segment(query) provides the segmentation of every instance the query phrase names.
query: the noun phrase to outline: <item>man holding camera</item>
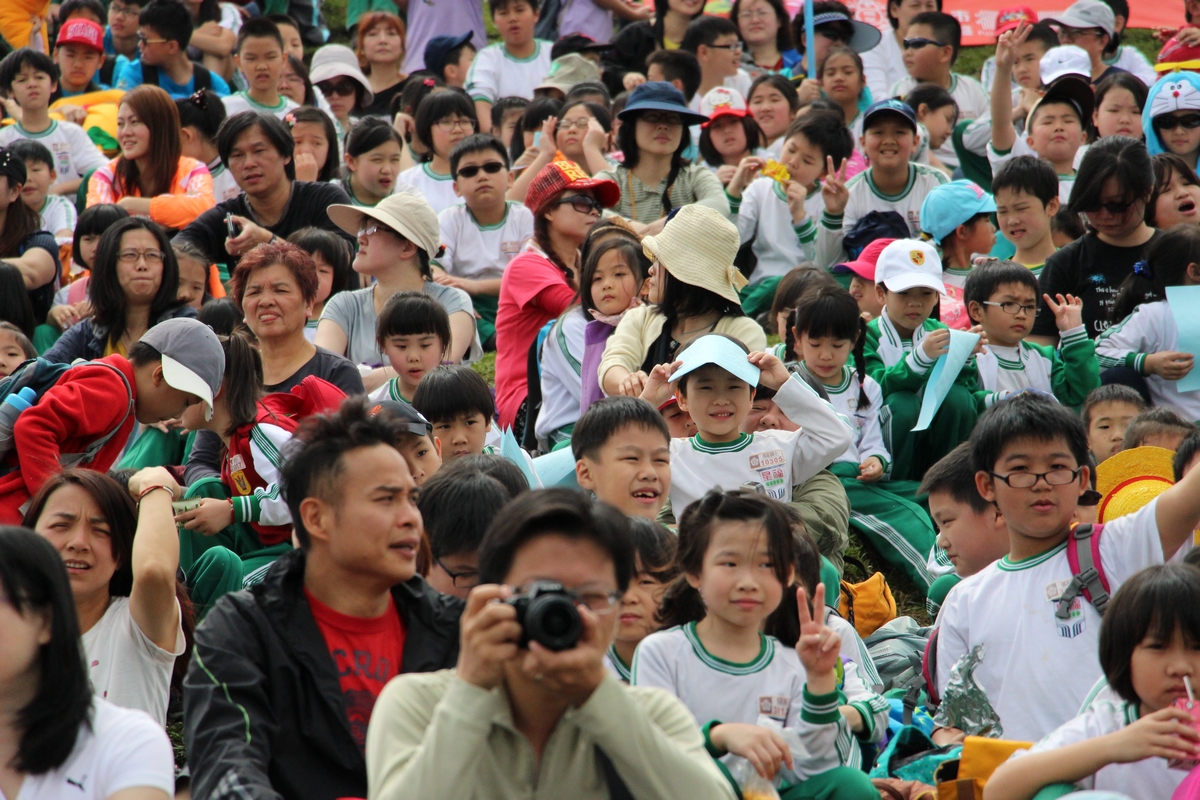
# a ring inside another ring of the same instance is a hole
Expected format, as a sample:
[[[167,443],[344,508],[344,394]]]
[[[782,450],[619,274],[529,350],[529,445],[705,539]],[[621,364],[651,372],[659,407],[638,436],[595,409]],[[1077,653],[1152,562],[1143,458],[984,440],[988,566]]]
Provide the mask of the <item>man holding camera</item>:
[[[457,670],[404,676],[390,683],[379,697],[368,732],[367,751],[370,797],[374,800],[544,797],[595,800],[686,798],[690,800],[733,800],[733,790],[705,749],[702,735],[686,706],[663,690],[623,685],[603,667],[603,655],[613,637],[621,599],[635,569],[628,520],[615,509],[570,489],[549,489],[525,494],[512,501],[492,524],[478,554],[481,585],[472,590],[463,615]]]
[[[185,732],[194,798],[366,797],[367,771],[363,748],[373,708],[386,682],[399,673],[439,670],[455,664],[463,601],[439,594],[415,573],[423,526],[415,501],[416,484],[397,446],[411,430],[411,423],[385,413],[370,417],[362,401],[349,400],[334,416],[310,418],[297,433],[280,471],[300,548],[280,558],[257,587],[223,596],[195,631],[195,648],[184,687]]]

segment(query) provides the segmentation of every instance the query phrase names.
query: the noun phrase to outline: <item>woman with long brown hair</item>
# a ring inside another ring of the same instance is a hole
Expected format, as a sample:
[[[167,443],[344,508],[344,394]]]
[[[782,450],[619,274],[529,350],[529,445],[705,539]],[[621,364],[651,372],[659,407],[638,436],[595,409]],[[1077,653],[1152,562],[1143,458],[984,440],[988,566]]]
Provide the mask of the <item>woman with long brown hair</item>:
[[[144,215],[170,229],[182,229],[202,213],[215,205],[212,176],[205,164],[183,155],[180,134],[181,123],[177,107],[167,92],[156,86],[142,85],[123,95],[118,109],[117,136],[122,154],[90,177],[86,206],[108,203],[118,204],[134,215]]]
[[[40,215],[21,200],[22,189],[27,177],[24,161],[5,148],[0,148],[0,259],[19,268],[33,308],[35,322],[43,322],[53,302],[55,282],[60,270],[58,247],[53,236],[42,230]]]
[[[392,115],[390,106],[393,98],[402,92],[408,81],[408,75],[401,70],[406,54],[406,29],[404,21],[397,14],[379,11],[365,14],[360,18],[357,33],[355,52],[364,73],[368,78],[375,99],[363,109],[363,114],[386,117],[390,122]]]

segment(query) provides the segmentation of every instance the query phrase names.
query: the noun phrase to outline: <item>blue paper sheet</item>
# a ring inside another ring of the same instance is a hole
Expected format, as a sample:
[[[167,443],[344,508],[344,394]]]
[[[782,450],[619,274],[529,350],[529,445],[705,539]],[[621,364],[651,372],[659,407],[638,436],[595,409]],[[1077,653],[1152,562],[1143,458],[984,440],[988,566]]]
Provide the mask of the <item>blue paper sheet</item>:
[[[1167,300],[1178,331],[1177,351],[1200,356],[1200,286],[1175,286],[1166,288]],[[1176,383],[1176,387],[1179,392],[1200,390],[1200,371],[1194,367],[1191,371]]]
[[[517,465],[525,476],[531,488],[536,489],[543,488],[542,483],[530,465],[528,456],[518,443],[509,427],[503,431],[501,439],[500,454]]]
[[[927,381],[918,420],[912,431],[922,431],[928,428],[980,338],[978,334],[951,329],[948,352],[938,358],[931,370]]]
[[[576,473],[576,460],[570,447],[565,447],[542,456],[533,459],[534,470],[544,487],[552,487],[559,486],[564,487],[579,488]]]

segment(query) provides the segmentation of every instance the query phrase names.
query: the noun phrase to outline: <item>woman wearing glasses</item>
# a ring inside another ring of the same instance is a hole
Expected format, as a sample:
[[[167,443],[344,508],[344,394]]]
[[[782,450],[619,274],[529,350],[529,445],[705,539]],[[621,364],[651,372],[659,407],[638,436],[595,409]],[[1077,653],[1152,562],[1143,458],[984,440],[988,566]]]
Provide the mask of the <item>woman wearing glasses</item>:
[[[427,148],[426,161],[400,173],[397,181],[400,191],[413,191],[426,198],[436,214],[461,201],[454,191],[449,159],[450,153],[456,144],[476,132],[477,126],[474,105],[464,91],[451,89],[431,93],[419,102],[415,116],[415,133],[417,140]]]

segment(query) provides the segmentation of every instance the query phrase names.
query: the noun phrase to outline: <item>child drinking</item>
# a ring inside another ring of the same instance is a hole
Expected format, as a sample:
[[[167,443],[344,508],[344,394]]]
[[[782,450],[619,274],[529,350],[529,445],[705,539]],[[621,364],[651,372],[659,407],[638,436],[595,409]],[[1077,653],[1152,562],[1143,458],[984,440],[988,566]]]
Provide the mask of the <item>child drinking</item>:
[[[976,254],[987,255],[995,245],[995,229],[991,221],[991,214],[997,210],[992,196],[971,181],[959,180],[933,188],[921,207],[923,237],[936,243],[942,254],[943,280],[946,290],[940,299],[939,320],[953,329],[966,330],[973,325],[964,305],[962,290]]]
[[[445,309],[436,300],[418,292],[400,292],[389,298],[378,318],[376,339],[381,352],[397,375],[368,395],[370,401],[390,400],[410,404],[419,383],[426,374],[441,364],[446,357],[451,339],[450,321]]]
[[[604,661],[605,666],[623,682],[631,683],[631,667],[638,644],[648,636],[659,630],[658,615],[667,586],[678,576],[679,570],[675,563],[677,546],[676,535],[660,524],[644,517],[630,516],[630,529],[635,559],[635,572],[621,601],[619,626]]]

